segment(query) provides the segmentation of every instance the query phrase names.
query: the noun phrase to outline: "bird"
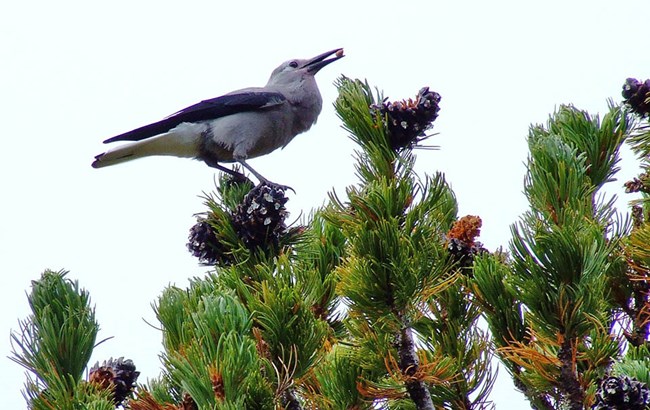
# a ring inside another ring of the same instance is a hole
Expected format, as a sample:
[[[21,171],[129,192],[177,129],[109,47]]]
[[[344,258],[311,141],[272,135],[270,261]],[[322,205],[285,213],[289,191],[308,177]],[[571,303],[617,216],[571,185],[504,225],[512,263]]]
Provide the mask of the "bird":
[[[219,97],[205,100],[181,110],[161,120],[107,139],[103,143],[126,141],[130,142],[116,147],[96,156],[92,168],[100,168],[150,156],[173,156],[201,160],[211,167],[240,178],[246,178],[239,172],[221,165],[223,163],[237,163],[250,172],[262,183],[273,184],[248,164],[245,160],[268,154],[279,148],[284,148],[295,136],[308,130],[314,125],[322,109],[322,98],[314,76],[324,67],[345,56],[341,47],[307,59],[294,59],[286,61],[273,70],[265,87],[250,87],[234,91]]]

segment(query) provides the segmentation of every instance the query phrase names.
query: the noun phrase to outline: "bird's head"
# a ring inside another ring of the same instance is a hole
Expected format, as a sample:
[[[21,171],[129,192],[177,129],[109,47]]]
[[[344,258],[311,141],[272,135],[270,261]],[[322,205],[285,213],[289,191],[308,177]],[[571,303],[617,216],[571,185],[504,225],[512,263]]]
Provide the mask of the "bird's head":
[[[332,62],[336,61],[344,56],[342,47],[320,54],[310,59],[296,59],[285,61],[273,71],[267,85],[272,85],[287,84],[296,82],[306,77],[312,77],[321,69]],[[327,57],[334,56],[331,58]]]

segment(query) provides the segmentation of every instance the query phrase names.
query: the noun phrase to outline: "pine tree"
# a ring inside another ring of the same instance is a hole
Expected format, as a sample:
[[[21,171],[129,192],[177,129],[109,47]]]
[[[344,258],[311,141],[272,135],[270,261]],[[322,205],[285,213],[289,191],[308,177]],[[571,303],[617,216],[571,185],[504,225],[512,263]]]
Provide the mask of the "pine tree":
[[[96,343],[96,338],[99,328],[95,319],[94,310],[90,306],[89,294],[76,283],[65,278],[68,272],[62,271],[55,272],[47,270],[43,273],[40,280],[32,282],[32,291],[28,298],[33,314],[25,320],[20,322],[20,332],[12,333],[14,353],[11,359],[28,370],[24,393],[30,409],[39,410],[59,409],[64,410],[88,409],[97,410],[108,410],[120,405],[125,397],[119,397],[115,395],[117,385],[124,381],[114,373],[111,377],[96,378],[86,382],[82,377]],[[121,391],[127,396],[131,391]],[[131,386],[136,382],[129,380]]]
[[[329,202],[299,224],[286,225],[288,201],[283,187],[221,177],[216,192],[204,195],[206,208],[190,231],[188,250],[212,270],[203,277],[191,278],[188,288],[166,287],[153,306],[163,334],[161,375],[136,387],[138,373],[133,362],[119,357],[95,364],[83,377],[99,330],[86,292],[60,272],[46,271],[34,285],[28,300],[33,312],[12,335],[15,361],[30,371],[24,394],[31,409],[97,409],[128,408],[136,410],[215,409],[490,409],[489,393],[494,381],[493,357],[499,358],[534,409],[648,409],[650,376],[650,200],[650,128],[644,111],[646,84],[628,78],[624,90],[625,105],[611,105],[602,120],[572,106],[561,106],[544,125],[531,126],[528,137],[529,153],[524,191],[531,207],[512,228],[509,250],[490,253],[478,240],[482,218],[473,215],[459,216],[457,200],[443,174],[417,175],[414,150],[421,147],[438,115],[441,96],[425,87],[413,99],[389,101],[365,82],[342,77],[335,83],[340,93],[334,108],[358,149],[355,154],[357,182],[343,194],[331,192]],[[642,174],[624,185],[628,192],[642,194],[632,202],[632,218],[619,217],[601,189],[616,176],[620,147],[627,141],[641,160]]]
[[[528,139],[530,153],[524,191],[531,207],[512,228],[509,258],[498,255],[478,256],[474,271],[473,289],[483,307],[498,353],[512,376],[516,385],[537,409],[628,409],[645,409],[648,405],[648,329],[650,324],[648,284],[650,239],[647,222],[637,221],[632,228],[629,220],[615,215],[614,198],[606,198],[601,192],[603,185],[611,181],[618,170],[619,150],[627,139],[648,165],[647,152],[650,134],[622,107],[611,104],[602,120],[572,106],[561,106],[546,124],[531,127]],[[641,214],[648,215],[648,202],[644,201]],[[613,384],[618,396],[614,400],[610,391]],[[638,390],[629,396],[620,392]]]

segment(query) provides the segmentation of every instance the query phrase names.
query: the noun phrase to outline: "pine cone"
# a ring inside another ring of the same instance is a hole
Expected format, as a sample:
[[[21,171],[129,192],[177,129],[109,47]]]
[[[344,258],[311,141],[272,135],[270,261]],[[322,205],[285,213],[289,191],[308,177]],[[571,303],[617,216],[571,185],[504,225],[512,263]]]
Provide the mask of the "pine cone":
[[[650,79],[641,82],[633,78],[628,78],[623,86],[622,95],[624,99],[624,103],[630,107],[632,111],[642,117],[650,116]]]
[[[447,248],[453,259],[461,268],[468,268],[472,266],[474,257],[477,255],[488,251],[475,238],[479,236],[482,223],[481,217],[468,215],[457,220],[447,234]]]
[[[433,126],[432,123],[437,118],[439,109],[439,104],[441,97],[437,92],[430,91],[428,87],[424,87],[418,93],[415,100],[410,99],[401,101],[391,102],[384,101],[379,105],[373,105],[370,107],[375,115],[380,115],[385,119],[389,134],[389,138],[392,149],[396,151],[406,148],[411,148],[426,138],[425,132]]]
[[[592,410],[644,410],[650,402],[650,391],[646,384],[630,378],[626,376],[609,376],[601,381],[596,394],[596,403],[592,406]]]
[[[121,403],[129,396],[130,396],[136,387],[137,379],[140,373],[136,368],[132,360],[128,359],[124,361],[122,356],[114,364],[114,369],[116,374],[114,380],[115,386],[115,399],[116,403]]]
[[[641,180],[637,178],[633,178],[633,179],[624,183],[625,191],[625,193],[635,193],[640,191],[644,188],[644,184]]]
[[[126,360],[122,357],[115,360],[111,358],[100,365],[98,361],[89,371],[89,382],[100,386],[105,389],[111,389],[113,393],[113,400],[116,407],[123,404],[126,399],[132,394],[136,386],[137,379],[140,373],[138,372],[132,360]]]
[[[207,265],[223,264],[227,265],[233,262],[231,257],[227,251],[226,247],[219,241],[212,226],[205,219],[200,219],[190,230],[187,246],[192,255],[198,258],[202,264]]]
[[[470,246],[461,240],[454,238],[450,238],[447,243],[447,249],[458,266],[462,268],[468,268],[472,267],[475,256],[484,253],[489,251],[481,245],[483,244],[479,242],[475,242]]]
[[[187,393],[184,393],[182,401],[178,408],[178,410],[198,410],[198,406],[191,396]]]
[[[113,380],[115,376],[115,373],[112,366],[106,366],[106,361],[101,367],[98,361],[89,371],[89,382],[98,386],[102,389],[113,389]]]
[[[631,180],[624,183],[625,191],[627,193],[631,193],[642,192],[650,195],[650,169],[644,173],[636,177]]]
[[[278,186],[270,185],[262,183],[254,188],[247,194],[242,203],[238,205],[232,217],[233,224],[238,235],[249,249],[259,247],[267,249],[269,245],[277,247],[280,239],[287,229],[284,221],[288,213],[284,206],[288,200],[284,193],[284,189]]]
[[[288,199],[285,195],[285,187],[281,185],[262,183],[248,191],[242,200],[229,215],[230,222],[237,236],[249,250],[260,249],[264,251],[280,249],[280,244],[290,243],[304,231],[304,227],[287,227],[284,222],[288,214],[285,205]],[[187,245],[189,251],[205,265],[219,265],[228,266],[234,263],[232,244],[223,242],[209,221],[210,213],[207,220],[201,219],[191,228]],[[221,224],[225,221],[217,221]]]

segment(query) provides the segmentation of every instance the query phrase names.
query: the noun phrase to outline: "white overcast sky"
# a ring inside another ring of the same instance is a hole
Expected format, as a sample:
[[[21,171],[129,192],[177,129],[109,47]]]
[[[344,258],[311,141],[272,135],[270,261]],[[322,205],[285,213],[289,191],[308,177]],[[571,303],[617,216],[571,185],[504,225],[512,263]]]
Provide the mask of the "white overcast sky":
[[[287,206],[295,218],[324,203],[331,189],[343,194],[345,186],[355,182],[351,157],[354,149],[331,106],[337,94],[332,82],[341,74],[366,79],[393,99],[412,97],[424,85],[442,94],[441,111],[431,141],[442,149],[418,152],[417,170],[428,173],[444,171],[458,198],[461,214],[480,214],[484,222],[481,239],[492,250],[509,241],[509,227],[527,207],[522,190],[528,124],[544,122],[557,105],[568,102],[592,112],[605,112],[607,97],[619,101],[621,86],[627,76],[650,78],[649,1],[352,1],[293,2],[271,1],[36,1],[6,1],[0,4],[0,110],[3,146],[0,163],[0,268],[4,284],[0,292],[0,357],[10,355],[9,332],[29,313],[25,293],[45,268],[66,269],[90,292],[101,327],[99,338],[115,337],[96,348],[92,361],[121,356],[133,359],[144,379],[159,374],[160,334],[142,320],[157,323],[150,305],[169,283],[185,287],[189,278],[206,272],[185,248],[194,213],[204,211],[200,194],[213,188],[214,171],[200,162],[170,158],[150,158],[99,170],[89,167],[94,155],[104,151],[101,140],[159,119],[193,103],[243,87],[264,84],[273,68],[286,59],[310,56],[343,46],[347,56],[317,74],[325,105],[317,125],[286,148],[250,162],[267,178],[296,188]],[[0,360],[3,409],[26,408],[21,393],[24,370],[4,357]],[[516,409],[524,402],[501,369],[501,378],[492,396],[499,409]],[[631,158],[611,190],[618,193],[622,182],[637,171]]]

